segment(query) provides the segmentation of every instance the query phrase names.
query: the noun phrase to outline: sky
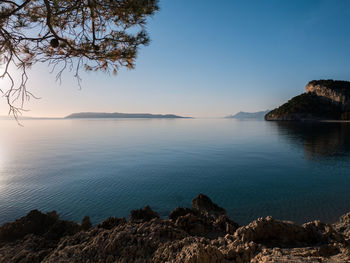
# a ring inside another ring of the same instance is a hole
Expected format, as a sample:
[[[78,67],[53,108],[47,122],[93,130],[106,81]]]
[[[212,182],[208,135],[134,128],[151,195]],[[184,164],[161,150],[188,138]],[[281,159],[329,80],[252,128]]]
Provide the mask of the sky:
[[[121,70],[117,76],[100,73],[82,73],[82,89],[78,87],[72,73],[65,72],[61,84],[55,80],[55,74],[51,74],[47,65],[36,65],[29,73],[28,89],[42,99],[31,101],[24,106],[29,110],[24,116],[59,117],[75,112],[89,112],[168,113],[196,117],[221,117],[241,111],[252,112],[275,108],[294,96],[303,93],[307,82],[314,79],[335,79],[350,80],[350,0],[295,0],[291,1],[269,0],[248,0],[244,1],[226,0],[214,1],[210,0],[160,0],[160,11],[150,19],[147,26],[152,40],[150,46],[140,48],[135,70]],[[4,99],[0,103],[0,115],[6,115],[9,110]],[[5,81],[0,81],[0,86],[6,85]]]

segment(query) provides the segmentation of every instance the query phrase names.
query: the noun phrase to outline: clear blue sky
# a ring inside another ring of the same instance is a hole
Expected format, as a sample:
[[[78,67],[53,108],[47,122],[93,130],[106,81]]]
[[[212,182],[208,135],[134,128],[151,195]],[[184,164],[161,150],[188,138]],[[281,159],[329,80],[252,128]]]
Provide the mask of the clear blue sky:
[[[31,110],[26,116],[61,116],[74,112],[87,111],[173,113],[187,116],[204,117],[220,117],[240,111],[255,111],[275,108],[293,96],[303,92],[305,84],[312,79],[328,78],[350,80],[350,0],[295,0],[291,1],[271,0],[242,1],[226,0],[215,1],[203,0],[161,0],[159,13],[149,21],[148,26],[152,41],[150,46],[141,48],[136,64],[136,70],[122,70],[117,77],[93,73],[83,74],[82,90],[78,90],[77,84],[70,73],[65,74],[61,85],[55,82],[55,76],[50,73],[46,66],[36,66],[30,74],[29,88],[43,99],[26,105]],[[2,101],[0,109],[3,114],[7,111],[6,105]]]

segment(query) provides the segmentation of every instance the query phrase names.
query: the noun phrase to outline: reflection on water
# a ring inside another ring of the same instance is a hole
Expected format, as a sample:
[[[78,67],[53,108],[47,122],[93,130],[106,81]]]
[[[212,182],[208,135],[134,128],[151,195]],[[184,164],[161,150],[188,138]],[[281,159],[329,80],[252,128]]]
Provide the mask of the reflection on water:
[[[24,127],[20,128],[12,121],[0,121],[0,224],[16,219],[34,208],[45,212],[56,210],[63,219],[79,221],[87,214],[95,225],[110,216],[128,216],[130,210],[149,205],[163,217],[167,217],[170,211],[179,206],[188,206],[195,195],[205,193],[227,210],[229,216],[240,224],[248,223],[256,218],[270,215],[276,218],[290,220],[302,223],[317,219],[330,223],[350,210],[350,144],[347,135],[350,128],[349,123],[280,123],[260,121],[238,121],[231,119],[186,119],[164,120],[126,119],[124,120],[89,119],[85,120],[23,120]]]
[[[305,154],[305,158],[312,160],[320,158],[331,158],[344,156],[349,154],[350,150],[350,123],[346,122],[314,122],[310,123],[298,122],[275,122],[274,125],[278,128],[278,132],[281,137],[286,139],[294,145],[303,147]]]

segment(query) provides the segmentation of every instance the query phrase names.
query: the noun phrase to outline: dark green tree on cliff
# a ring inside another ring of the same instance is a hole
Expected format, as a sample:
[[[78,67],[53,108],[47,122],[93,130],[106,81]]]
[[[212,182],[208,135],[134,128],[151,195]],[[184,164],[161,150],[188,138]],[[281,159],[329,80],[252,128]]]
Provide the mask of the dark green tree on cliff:
[[[158,0],[0,0],[0,79],[7,79],[9,86],[0,85],[0,89],[10,108],[10,113],[16,117],[23,109],[23,103],[34,96],[26,87],[28,77],[27,70],[36,63],[41,62],[48,63],[57,73],[57,78],[60,79],[62,73],[65,69],[72,71],[75,77],[80,81],[79,72],[82,70],[112,72],[116,74],[121,67],[134,68],[138,47],[149,44],[149,37],[145,29],[147,18],[153,15],[158,9]],[[10,71],[14,68],[19,69],[23,76],[16,81]]]

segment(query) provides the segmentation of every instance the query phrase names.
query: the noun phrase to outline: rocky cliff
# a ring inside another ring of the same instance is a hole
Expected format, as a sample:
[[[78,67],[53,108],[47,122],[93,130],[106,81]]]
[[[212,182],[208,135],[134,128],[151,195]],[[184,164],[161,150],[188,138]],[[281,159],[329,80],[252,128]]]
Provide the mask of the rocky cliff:
[[[323,80],[317,80],[319,81],[313,80],[315,81],[310,81],[306,86],[305,88],[307,93],[312,93],[317,95],[318,96],[330,99],[332,101],[335,103],[340,104],[344,110],[349,109],[350,103],[350,82],[346,81]]]
[[[350,262],[350,213],[340,218],[338,222],[332,225],[316,221],[310,222],[300,226],[288,221],[280,221],[270,217],[260,218],[245,226],[240,226],[228,218],[224,209],[215,204],[206,196],[201,194],[193,200],[191,208],[177,208],[169,215],[169,219],[160,219],[157,213],[149,207],[132,211],[128,222],[125,218],[110,218],[92,228],[87,217],[81,224],[60,220],[55,212],[43,214],[38,211],[32,211],[26,216],[11,223],[4,224],[0,229],[0,262],[9,263],[14,262],[27,263],[43,262],[41,263],[96,262],[124,262],[146,262],[161,263],[166,262],[183,263],[274,262]]]
[[[307,120],[346,120],[350,118],[350,82],[346,81],[322,80],[309,81],[305,88],[307,92],[293,98],[286,103],[265,115],[265,120],[290,120],[294,121]]]

